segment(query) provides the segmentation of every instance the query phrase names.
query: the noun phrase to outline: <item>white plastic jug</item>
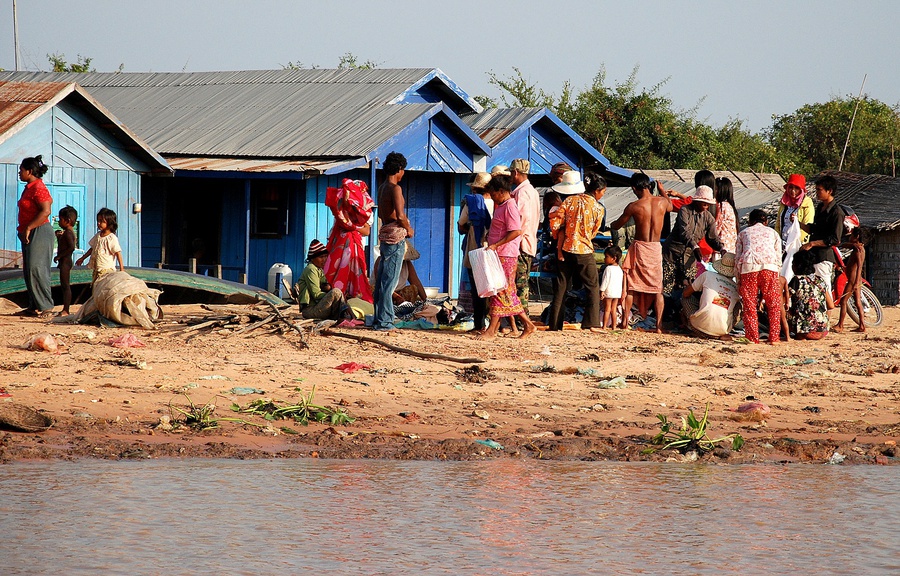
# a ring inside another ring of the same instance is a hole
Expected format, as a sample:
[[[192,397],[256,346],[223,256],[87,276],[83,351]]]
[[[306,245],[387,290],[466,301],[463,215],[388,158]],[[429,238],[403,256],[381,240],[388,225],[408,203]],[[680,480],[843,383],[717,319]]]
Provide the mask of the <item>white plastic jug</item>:
[[[268,272],[268,278],[267,287],[268,291],[273,293],[280,297],[284,297],[286,291],[281,280],[284,279],[289,287],[292,285],[292,271],[290,267],[283,263],[275,263],[270,268]]]

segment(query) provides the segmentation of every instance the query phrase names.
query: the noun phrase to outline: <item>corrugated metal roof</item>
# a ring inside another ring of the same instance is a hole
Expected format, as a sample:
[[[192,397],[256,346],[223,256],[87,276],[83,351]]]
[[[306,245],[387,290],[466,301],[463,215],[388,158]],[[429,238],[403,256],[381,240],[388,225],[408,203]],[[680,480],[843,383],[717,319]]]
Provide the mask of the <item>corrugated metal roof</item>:
[[[735,186],[733,190],[735,201],[739,216],[742,218],[755,208],[762,208],[774,200],[780,199],[782,193],[776,194],[770,191],[739,187]],[[628,204],[637,198],[630,187],[609,187],[602,200],[607,209],[607,221],[611,222],[622,214]],[[692,196],[695,190],[691,177],[691,182],[671,181],[663,181],[663,185],[666,189]]]
[[[39,81],[78,81],[159,152],[166,154],[286,158],[364,155],[431,108],[435,104],[386,104],[428,73],[430,69],[327,70],[326,69],[189,73],[119,73],[58,74],[48,73],[0,73],[0,77]]]
[[[40,107],[53,99],[69,85],[65,83],[0,82],[0,135],[6,132]]]
[[[468,114],[460,118],[492,148],[496,146],[511,133],[525,124],[536,114],[540,112],[543,108],[491,108],[477,114]]]
[[[785,181],[779,174],[730,171],[712,171],[716,177],[728,177],[734,186],[743,188],[769,191],[782,194]],[[665,170],[634,170],[645,174],[655,180],[661,180],[665,182],[685,182],[693,184],[695,174],[700,170],[686,169],[667,169]]]
[[[226,171],[249,172],[312,172],[317,174],[339,165],[344,164],[347,160],[301,160],[294,161],[288,160],[283,161],[260,159],[229,158],[190,157],[168,157],[168,161],[170,166],[176,170],[197,171]]]
[[[889,231],[900,227],[900,179],[884,175],[867,175],[838,171],[825,171],[809,179],[806,192],[815,198],[815,180],[826,175],[834,177],[837,182],[836,201],[852,208],[860,220],[861,225],[881,231]]]
[[[46,82],[4,81],[0,78],[0,142],[6,141],[26,126],[35,118],[39,117],[61,101],[66,100],[74,103],[97,120],[113,135],[126,145],[129,150],[148,161],[149,168],[154,174],[172,175],[172,171],[164,159],[83,88],[73,82]]]

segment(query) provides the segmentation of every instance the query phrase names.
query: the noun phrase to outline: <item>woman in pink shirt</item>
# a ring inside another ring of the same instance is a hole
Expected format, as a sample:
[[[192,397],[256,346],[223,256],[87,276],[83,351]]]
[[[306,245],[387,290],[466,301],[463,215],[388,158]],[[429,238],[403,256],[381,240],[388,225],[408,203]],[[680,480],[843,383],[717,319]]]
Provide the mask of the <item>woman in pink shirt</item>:
[[[490,298],[489,305],[490,325],[478,338],[487,339],[496,337],[501,317],[518,316],[525,327],[519,338],[524,338],[534,332],[535,328],[516,293],[515,277],[522,232],[520,214],[515,202],[511,200],[510,192],[512,188],[510,178],[504,175],[496,175],[485,185],[485,191],[489,192],[494,204],[494,211],[487,237],[487,249],[496,251],[507,279],[507,286],[498,294]]]

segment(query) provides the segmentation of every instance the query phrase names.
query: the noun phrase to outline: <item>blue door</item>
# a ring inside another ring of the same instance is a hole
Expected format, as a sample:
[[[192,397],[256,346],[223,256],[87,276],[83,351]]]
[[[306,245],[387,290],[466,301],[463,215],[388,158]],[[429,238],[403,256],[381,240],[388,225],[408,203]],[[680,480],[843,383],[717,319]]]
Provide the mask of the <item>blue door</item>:
[[[408,216],[414,231],[413,244],[421,256],[414,264],[417,273],[424,287],[436,287],[442,292],[447,292],[447,264],[448,260],[447,241],[450,223],[451,175],[419,172],[407,172],[400,184],[406,198]]]
[[[74,254],[75,260],[86,251],[87,243],[94,230],[94,215],[86,215],[86,186],[75,184],[63,184],[45,183],[53,198],[52,211],[50,217],[54,230],[60,230],[58,223],[59,210],[68,205],[73,207],[79,215],[74,228],[76,239],[76,250]],[[18,191],[21,196],[25,184],[20,182]]]

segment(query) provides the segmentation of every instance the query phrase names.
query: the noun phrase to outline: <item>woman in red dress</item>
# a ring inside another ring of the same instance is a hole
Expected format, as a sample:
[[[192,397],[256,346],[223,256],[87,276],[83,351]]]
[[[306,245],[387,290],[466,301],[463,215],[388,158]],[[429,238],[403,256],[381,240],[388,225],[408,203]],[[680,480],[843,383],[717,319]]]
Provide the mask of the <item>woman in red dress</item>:
[[[373,295],[368,279],[365,253],[362,242],[362,237],[369,234],[374,205],[365,182],[358,180],[344,179],[340,188],[328,187],[325,203],[331,210],[336,219],[327,243],[328,256],[323,269],[326,278],[333,287],[341,290],[346,298],[359,298],[368,302],[373,302]]]

